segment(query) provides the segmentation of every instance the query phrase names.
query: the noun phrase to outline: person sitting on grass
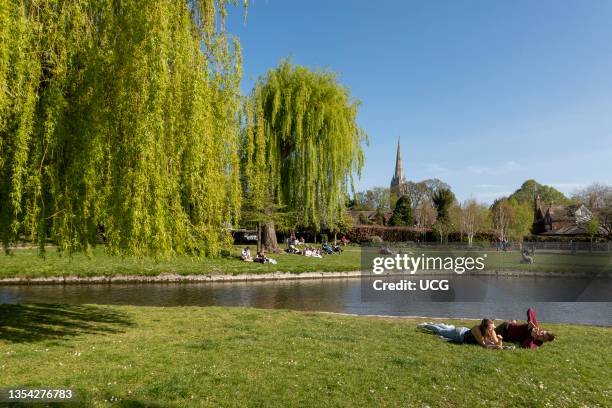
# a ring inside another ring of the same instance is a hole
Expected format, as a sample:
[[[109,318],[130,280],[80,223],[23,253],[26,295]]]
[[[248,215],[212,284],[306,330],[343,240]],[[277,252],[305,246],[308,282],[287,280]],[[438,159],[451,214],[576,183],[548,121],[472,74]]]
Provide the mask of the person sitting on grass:
[[[322,251],[319,249],[312,249],[312,257],[320,258],[324,257],[322,255]]]
[[[310,257],[314,257],[321,258],[322,256],[320,254],[319,250],[317,250],[313,248],[310,246],[309,246],[305,248],[303,252],[305,256]]]
[[[518,344],[523,348],[535,349],[541,346],[546,342],[554,341],[555,336],[552,332],[541,329],[534,309],[530,308],[527,311],[527,323],[521,324],[518,323],[514,320],[509,322],[505,321],[498,326],[495,331],[504,336],[505,341]]]
[[[322,249],[328,254],[334,254],[334,251],[330,245],[326,242],[322,244]]]
[[[523,249],[525,250],[521,251],[522,261],[523,263],[527,263],[531,264],[535,263],[535,261],[534,257],[530,255],[529,251],[527,249]]]
[[[291,244],[290,244],[288,248],[286,250],[287,253],[294,254],[301,254],[301,252],[295,245]]]
[[[502,337],[496,334],[495,327],[493,320],[486,318],[478,325],[472,328],[464,327],[456,327],[453,325],[449,325],[442,323],[421,323],[417,325],[418,328],[430,331],[440,336],[447,341],[463,344],[472,344],[479,345],[486,348],[499,349],[504,349]]]
[[[260,263],[268,263],[277,264],[277,261],[271,258],[266,257],[265,251],[264,250],[260,250],[262,251],[257,252],[257,255],[254,261]]]
[[[244,261],[251,262],[253,261],[253,259],[251,255],[250,250],[248,247],[245,247],[242,251],[241,255],[241,259]]]

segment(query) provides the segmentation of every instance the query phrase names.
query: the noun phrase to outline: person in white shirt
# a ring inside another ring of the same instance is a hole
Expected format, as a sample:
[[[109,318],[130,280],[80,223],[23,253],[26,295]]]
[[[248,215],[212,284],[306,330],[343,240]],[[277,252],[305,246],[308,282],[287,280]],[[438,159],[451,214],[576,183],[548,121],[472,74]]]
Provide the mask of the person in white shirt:
[[[246,247],[242,250],[241,257],[241,258],[243,261],[252,262],[253,260],[251,256],[250,249],[247,247]]]

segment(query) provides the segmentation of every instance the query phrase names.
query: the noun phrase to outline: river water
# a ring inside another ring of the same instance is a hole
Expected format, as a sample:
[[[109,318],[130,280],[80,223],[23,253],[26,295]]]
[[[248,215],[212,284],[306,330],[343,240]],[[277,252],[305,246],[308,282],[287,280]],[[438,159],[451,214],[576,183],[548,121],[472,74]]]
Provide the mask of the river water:
[[[375,299],[364,295],[363,289],[372,283],[366,279],[322,279],[256,282],[208,283],[87,284],[65,285],[0,286],[0,303],[41,303],[96,304],[163,306],[238,306],[262,308],[336,312],[364,315],[373,315],[480,318],[487,316],[497,319],[525,319],[525,312],[528,307],[535,307],[541,321],[604,325],[612,327],[612,280],[608,278],[588,279],[568,278],[500,277],[479,277],[480,285],[486,288],[485,293],[477,299],[459,297],[451,301],[447,298],[433,295],[411,297],[409,293],[393,294]],[[559,288],[563,288],[564,295],[559,298]],[[576,289],[568,296],[566,292],[571,288]],[[571,299],[576,301],[555,301]],[[585,301],[585,299],[606,301]]]

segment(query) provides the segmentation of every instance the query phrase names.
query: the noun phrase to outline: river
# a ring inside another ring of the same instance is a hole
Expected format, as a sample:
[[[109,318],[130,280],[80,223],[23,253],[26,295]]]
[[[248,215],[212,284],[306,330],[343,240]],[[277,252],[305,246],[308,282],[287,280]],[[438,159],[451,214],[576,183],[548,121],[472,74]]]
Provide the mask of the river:
[[[541,321],[612,326],[612,304],[609,300],[612,292],[612,279],[600,278],[587,280],[575,278],[493,277],[479,277],[480,285],[486,288],[485,293],[477,299],[459,297],[452,301],[446,297],[433,295],[412,297],[408,294],[392,294],[372,300],[363,294],[362,286],[371,284],[358,278],[348,279],[316,279],[260,282],[204,283],[160,283],[41,285],[0,286],[0,303],[51,303],[162,306],[237,306],[276,309],[334,312],[367,315],[412,316],[472,318],[492,317],[496,319],[525,319],[525,310],[529,307],[535,307]],[[569,297],[565,294],[559,299],[559,288],[573,288],[584,295]],[[587,299],[607,301],[583,301]],[[570,299],[578,301],[557,301]]]

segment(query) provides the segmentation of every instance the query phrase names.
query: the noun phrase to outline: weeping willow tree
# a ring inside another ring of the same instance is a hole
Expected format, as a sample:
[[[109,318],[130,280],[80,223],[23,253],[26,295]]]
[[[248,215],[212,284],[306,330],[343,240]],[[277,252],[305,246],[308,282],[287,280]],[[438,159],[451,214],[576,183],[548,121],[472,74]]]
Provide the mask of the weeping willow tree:
[[[347,89],[339,84],[335,74],[327,71],[312,71],[304,67],[294,65],[289,61],[284,61],[258,81],[247,103],[246,128],[242,145],[243,181],[246,202],[254,213],[259,214],[257,221],[262,221],[264,246],[269,249],[276,249],[275,220],[274,210],[280,208],[285,213],[295,217],[300,225],[318,230],[325,228],[334,229],[342,220],[345,203],[346,192],[353,187],[353,174],[359,175],[364,160],[362,146],[367,137],[356,123],[358,102],[351,98]]]
[[[62,250],[88,250],[103,236],[111,253],[146,255],[188,254],[216,255],[231,239],[226,227],[237,220],[241,198],[238,155],[242,102],[239,92],[241,65],[239,44],[224,30],[228,0],[0,0],[0,233],[6,251],[21,237],[38,242],[42,251],[50,239]]]

